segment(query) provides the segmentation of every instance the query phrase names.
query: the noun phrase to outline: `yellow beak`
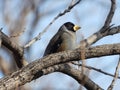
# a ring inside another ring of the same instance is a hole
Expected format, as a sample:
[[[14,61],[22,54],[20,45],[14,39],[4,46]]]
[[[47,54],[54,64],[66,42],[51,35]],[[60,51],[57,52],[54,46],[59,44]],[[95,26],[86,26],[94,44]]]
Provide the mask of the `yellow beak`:
[[[81,27],[77,25],[76,25],[73,27],[74,31],[75,31],[79,30]]]

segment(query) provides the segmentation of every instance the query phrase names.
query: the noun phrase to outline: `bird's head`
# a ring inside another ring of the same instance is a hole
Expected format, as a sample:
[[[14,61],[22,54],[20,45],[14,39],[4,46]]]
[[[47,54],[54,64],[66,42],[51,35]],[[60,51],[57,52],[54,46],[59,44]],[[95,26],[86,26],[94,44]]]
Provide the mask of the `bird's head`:
[[[76,25],[74,25],[74,24],[70,22],[67,22],[63,24],[68,30],[75,32],[81,28],[80,26]]]

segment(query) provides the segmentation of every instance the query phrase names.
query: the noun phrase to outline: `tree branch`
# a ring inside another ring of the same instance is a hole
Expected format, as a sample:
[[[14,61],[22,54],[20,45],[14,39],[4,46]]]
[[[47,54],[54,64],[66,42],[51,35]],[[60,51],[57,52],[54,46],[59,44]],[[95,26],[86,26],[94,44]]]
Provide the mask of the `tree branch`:
[[[26,61],[24,59],[24,55],[23,57],[24,52],[22,47],[20,47],[17,43],[13,42],[10,38],[1,31],[0,30],[1,35],[2,45],[8,49],[13,53],[16,63],[19,68],[21,68],[26,65]]]
[[[85,79],[84,84],[85,88],[88,90],[96,90],[98,88],[101,90],[100,86],[99,86],[96,84],[90,79],[89,78],[89,77],[85,75],[80,71],[76,69],[74,69],[70,66],[67,64],[58,64],[60,65],[55,65],[51,67],[49,67],[45,69],[44,69],[40,72],[35,75],[34,79],[35,79],[43,75],[46,75],[53,72],[61,72],[70,76],[76,80],[79,84],[83,84],[83,77]]]
[[[114,27],[115,28],[110,28],[110,26],[109,26],[112,20],[113,15],[114,15],[116,4],[116,0],[111,0],[111,8],[108,15],[102,28],[97,32],[93,34],[93,35],[82,41],[81,40],[80,46],[89,46],[96,42],[100,39],[108,35],[112,35],[118,33],[120,33],[120,26]],[[116,29],[116,32],[113,30]]]
[[[111,7],[108,15],[105,22],[103,27],[102,27],[100,31],[103,32],[107,31],[106,30],[109,26],[112,20],[113,16],[115,12],[116,6],[116,0],[111,0]]]
[[[37,78],[40,76],[39,73],[41,72],[41,70],[57,64],[64,63],[71,61],[76,61],[82,58],[80,56],[81,50],[79,47],[78,49],[71,51],[67,51],[61,52],[54,54],[49,55],[33,62],[19,70],[15,72],[8,76],[6,76],[0,80],[0,89],[4,90],[5,89],[10,90],[8,89],[12,89],[16,87],[16,83],[19,86],[24,85],[24,84],[33,80],[36,74],[38,74],[38,77]],[[86,59],[90,58],[101,57],[101,56],[114,55],[120,54],[120,44],[112,44],[110,45],[103,45],[94,47],[90,47],[85,49],[85,55]]]
[[[35,79],[36,75],[38,75],[37,79],[39,77],[41,76],[37,73],[41,72],[41,70],[50,66],[55,65],[61,63],[62,63],[79,59],[81,59],[80,53],[81,55],[81,50],[80,48],[73,51],[67,51],[55,54],[56,55],[50,55],[43,58],[38,61],[36,61],[32,63],[18,71],[12,74],[11,75],[4,78],[0,81],[0,88],[3,89],[11,89],[16,87],[16,83],[19,86],[25,84],[26,82],[30,82],[31,80]],[[103,45],[102,47],[100,46],[96,47],[92,47],[85,49],[85,54],[86,58],[98,57],[102,56],[111,55],[115,55],[120,53],[120,51],[119,49],[120,45],[115,44],[113,45],[106,45],[109,47],[107,47]],[[111,8],[104,25],[100,30],[98,33],[96,33],[91,37],[85,40],[87,42],[85,46],[88,46],[94,43],[98,40],[105,36],[112,34],[107,32],[111,31],[111,28],[108,28],[114,14],[115,8],[115,0],[111,0]],[[26,45],[25,44],[25,48],[28,47],[35,42],[40,39],[41,35],[47,31],[47,30],[52,24],[58,18],[63,15],[70,11],[74,6],[76,4],[71,4],[63,13],[59,13],[57,18],[57,15],[50,24],[44,29],[42,33],[38,33],[40,34],[32,40]],[[20,55],[16,56],[16,51],[17,53],[20,51],[15,49],[15,51],[10,49],[8,49],[12,51],[16,59],[17,60],[19,56]],[[78,81],[80,77],[79,77],[75,79]],[[23,52],[22,54],[21,53],[23,59]],[[82,0],[79,0],[78,3],[81,1]],[[73,7],[70,6],[72,5]],[[119,32],[114,32],[117,33]],[[102,49],[103,51],[100,50]],[[21,67],[23,66],[18,66]],[[75,73],[73,76],[74,77]],[[21,63],[20,61],[19,63]],[[39,62],[39,66],[38,64]],[[22,63],[21,65],[23,65]],[[67,73],[69,73],[68,71]],[[95,85],[94,83],[93,85]],[[40,61],[41,60],[43,61]],[[32,76],[29,76],[30,75]]]
[[[104,90],[102,88],[95,83],[90,79],[89,78],[89,77],[85,75],[80,71],[76,69],[74,69],[71,67],[67,65],[68,66],[64,65],[66,64],[62,65],[63,68],[63,66],[65,67],[60,70],[58,70],[72,77],[77,81],[80,82],[78,83],[82,85],[88,90]],[[61,64],[60,67],[61,69]]]
[[[79,63],[79,64],[72,62],[72,64],[79,66],[85,67],[86,68],[90,70],[93,70],[106,75],[113,77],[115,77],[115,75],[113,75],[104,71],[100,69],[95,68],[91,66],[85,65],[81,66],[83,65]],[[117,78],[119,78],[120,79],[119,75]]]
[[[110,35],[112,35],[120,33],[120,25],[115,27],[110,28],[104,33],[102,33],[99,31],[95,33],[86,39],[82,40],[80,43],[79,47],[82,46],[86,46],[86,47],[91,45],[99,40],[104,37]]]
[[[110,85],[107,90],[113,90],[114,84],[115,86],[115,81],[116,81],[119,75],[117,74],[119,74],[120,62],[120,56],[119,59],[115,72],[115,75]]]
[[[115,27],[114,27],[108,30],[108,33],[105,35],[104,36],[118,34],[116,33],[120,33],[120,25]]]

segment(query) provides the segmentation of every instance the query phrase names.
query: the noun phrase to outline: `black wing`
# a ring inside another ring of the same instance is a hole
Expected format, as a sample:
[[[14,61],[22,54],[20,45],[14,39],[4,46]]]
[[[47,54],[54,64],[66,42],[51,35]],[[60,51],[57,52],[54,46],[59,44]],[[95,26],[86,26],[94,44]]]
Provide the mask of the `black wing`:
[[[53,37],[50,41],[44,53],[44,57],[45,56],[49,54],[57,52],[57,50],[62,42],[62,39],[60,35],[62,34],[62,32],[61,27],[60,29]]]

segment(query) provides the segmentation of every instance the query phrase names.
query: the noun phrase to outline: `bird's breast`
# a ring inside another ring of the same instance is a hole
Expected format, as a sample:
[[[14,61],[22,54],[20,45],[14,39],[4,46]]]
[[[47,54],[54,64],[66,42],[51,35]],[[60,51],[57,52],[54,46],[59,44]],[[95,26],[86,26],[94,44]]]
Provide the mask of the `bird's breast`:
[[[60,46],[59,51],[72,50],[76,48],[76,35],[73,33],[64,33],[62,39],[63,40],[61,45]]]
[[[69,39],[64,40],[65,44],[64,47],[65,45],[65,50],[71,50],[75,49],[76,45],[75,39],[67,38]]]

